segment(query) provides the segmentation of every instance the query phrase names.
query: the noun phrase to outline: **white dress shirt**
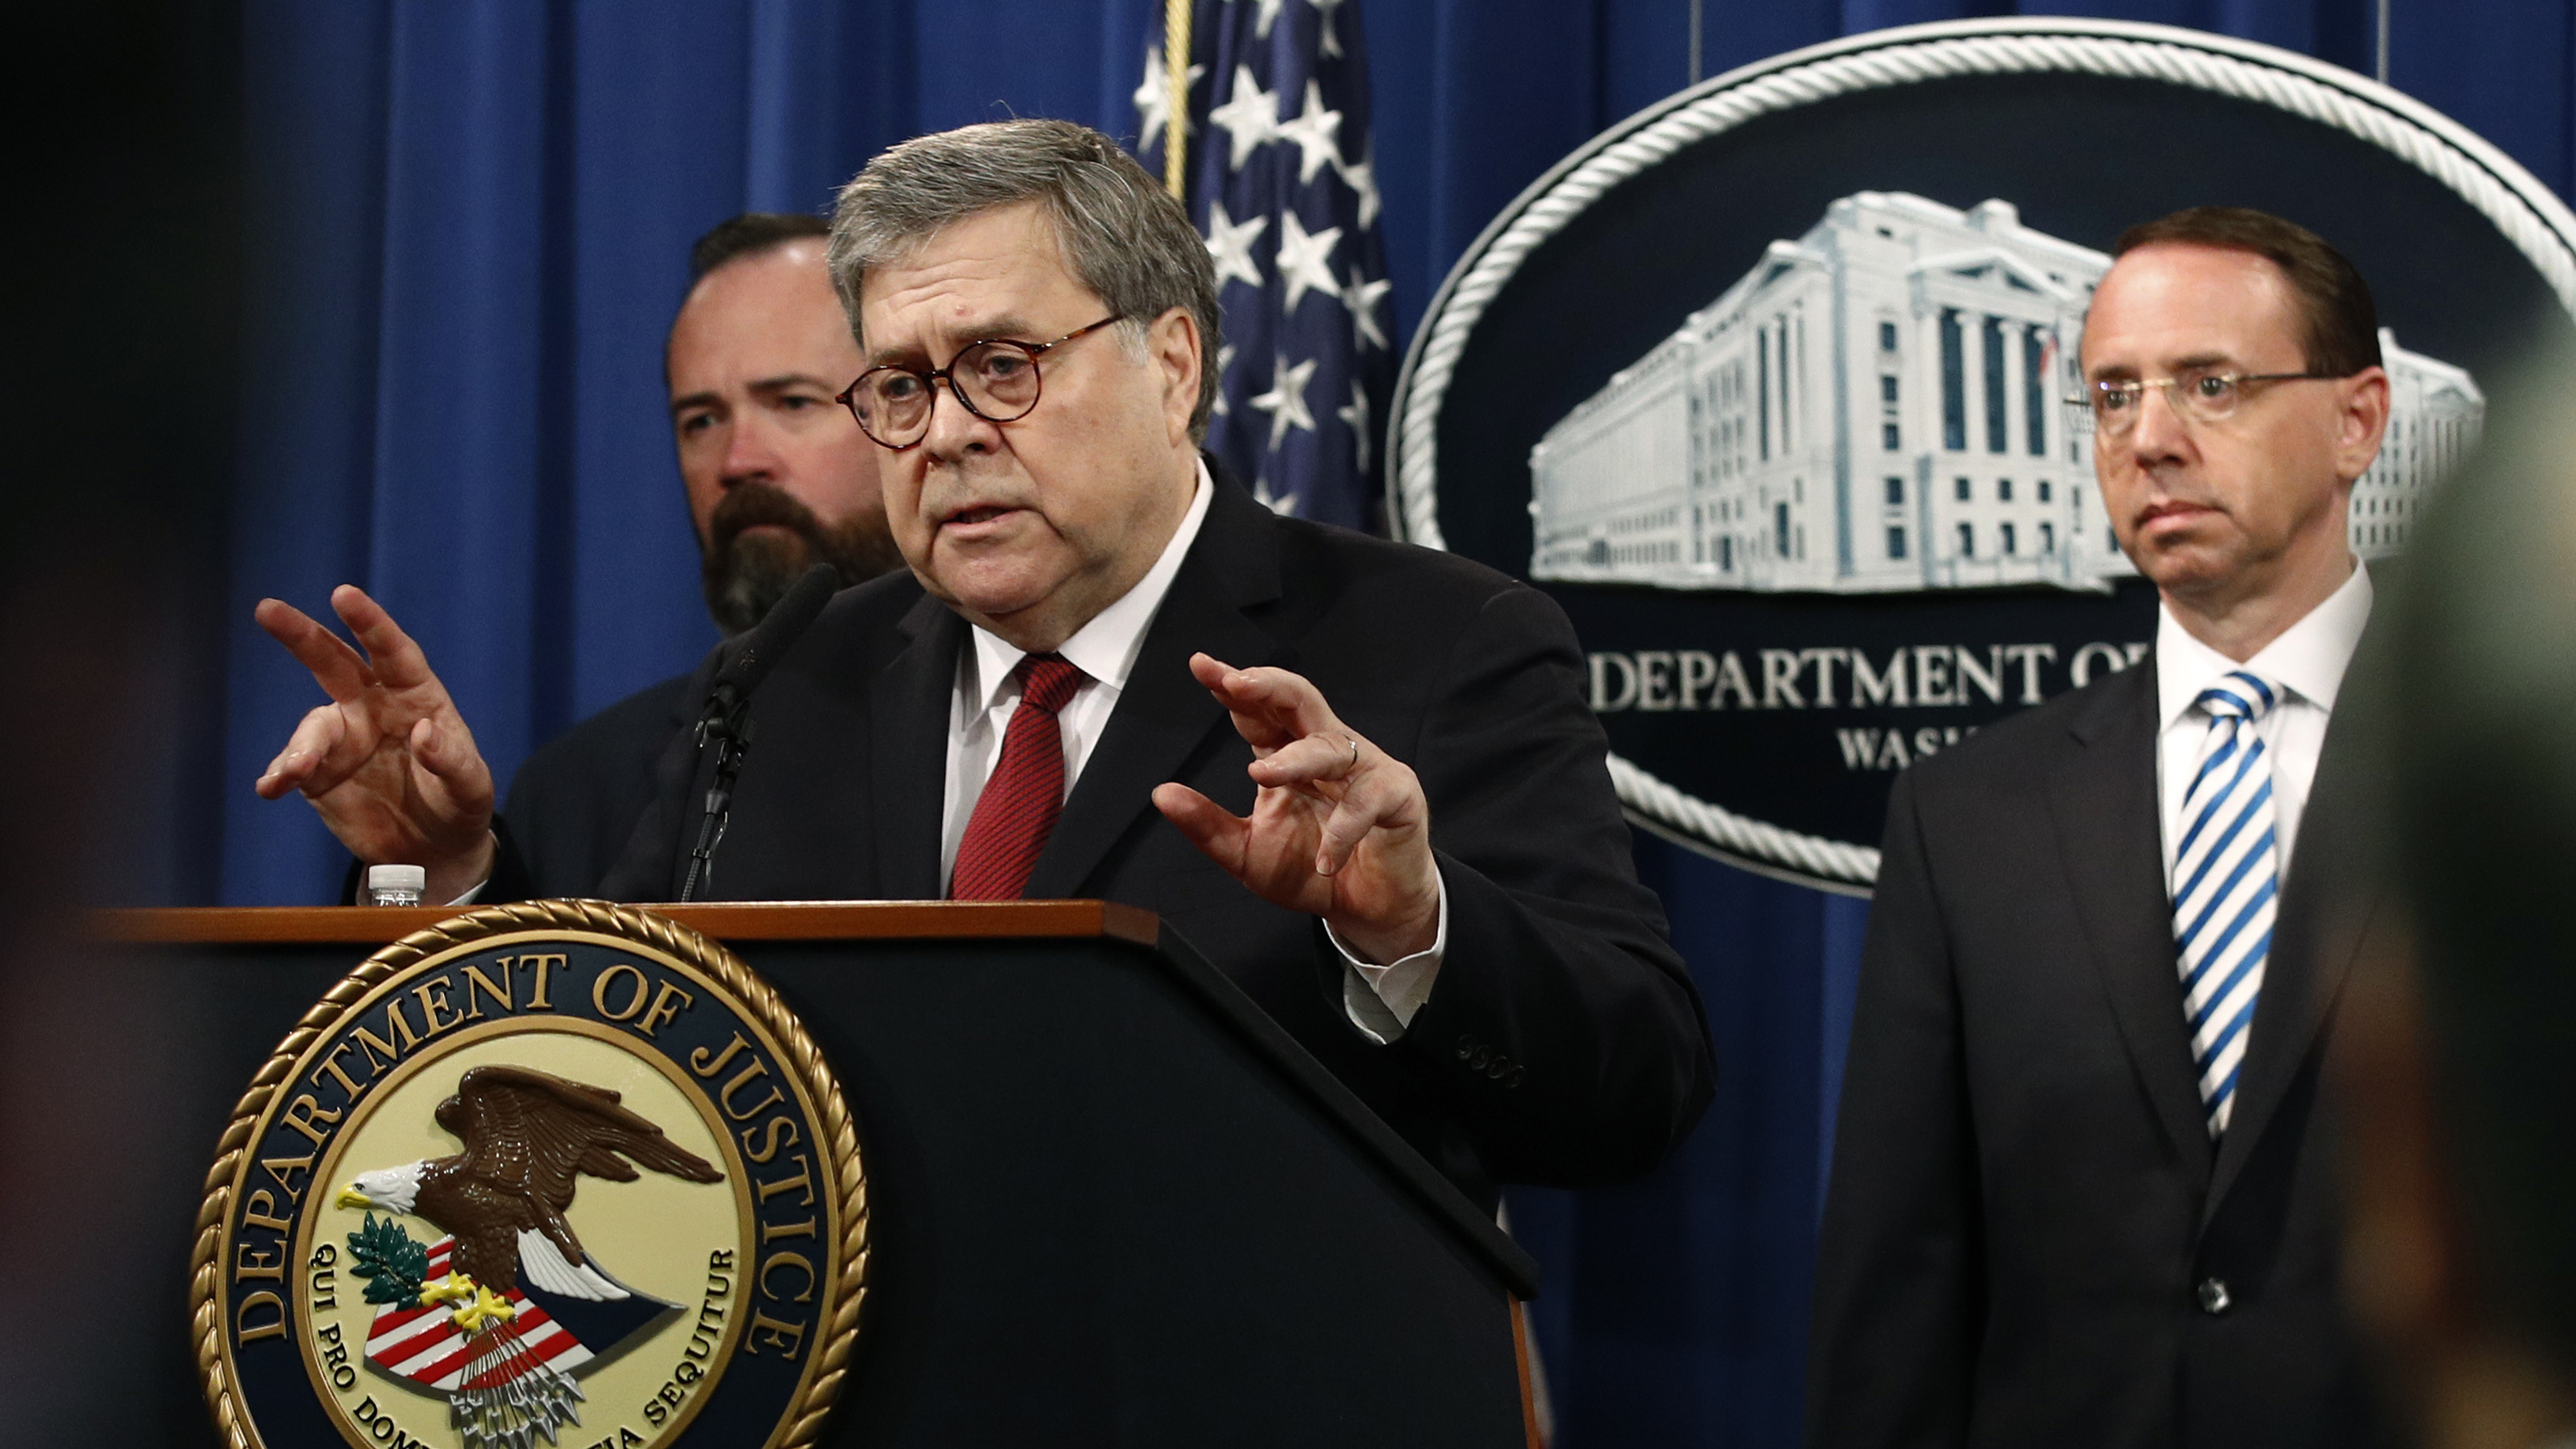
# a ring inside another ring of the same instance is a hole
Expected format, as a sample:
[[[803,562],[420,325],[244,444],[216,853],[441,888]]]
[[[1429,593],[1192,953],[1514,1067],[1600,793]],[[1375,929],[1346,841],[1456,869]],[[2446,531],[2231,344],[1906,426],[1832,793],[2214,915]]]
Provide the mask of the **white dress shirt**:
[[[2158,767],[2161,830],[2169,889],[2186,790],[2211,722],[2196,703],[2200,692],[2241,667],[2282,688],[2280,701],[2254,726],[2272,764],[2277,863],[2284,884],[2336,696],[2373,605],[2373,589],[2365,567],[2357,559],[2351,576],[2336,591],[2242,666],[2192,636],[2163,606],[2154,650],[2160,721]]]
[[[1131,590],[1084,625],[1055,651],[1084,675],[1059,716],[1068,797],[1107,724],[1129,677],[1146,634],[1203,522],[1215,487],[1202,461],[1192,502],[1175,533],[1149,571]],[[980,627],[971,627],[972,648],[961,652],[955,681],[943,802],[940,875],[944,891],[980,793],[995,767],[1010,716],[1020,703],[1021,683],[1016,671],[1026,652]],[[1355,1027],[1382,1044],[1399,1038],[1431,990],[1446,945],[1447,900],[1441,885],[1438,932],[1431,948],[1383,966],[1362,960],[1327,929],[1345,959],[1345,1007]]]

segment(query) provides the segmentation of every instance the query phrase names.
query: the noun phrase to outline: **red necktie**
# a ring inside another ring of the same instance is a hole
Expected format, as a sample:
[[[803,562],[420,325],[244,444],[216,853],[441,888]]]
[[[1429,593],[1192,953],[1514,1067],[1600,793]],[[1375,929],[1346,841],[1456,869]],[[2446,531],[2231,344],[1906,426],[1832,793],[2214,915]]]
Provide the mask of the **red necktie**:
[[[980,795],[960,844],[952,875],[950,899],[992,901],[1018,899],[1061,811],[1065,790],[1065,768],[1058,715],[1085,676],[1080,669],[1054,654],[1027,656],[1020,667],[1024,693],[1007,723],[997,764]]]

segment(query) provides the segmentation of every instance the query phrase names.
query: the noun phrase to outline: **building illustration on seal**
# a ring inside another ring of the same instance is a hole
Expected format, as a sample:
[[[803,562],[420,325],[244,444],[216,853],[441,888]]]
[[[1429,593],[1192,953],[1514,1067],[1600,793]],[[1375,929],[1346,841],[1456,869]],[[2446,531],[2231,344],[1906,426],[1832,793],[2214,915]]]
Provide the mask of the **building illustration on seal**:
[[[2037,584],[2098,591],[2134,571],[2115,543],[2096,495],[2089,439],[2067,416],[2083,315],[2111,257],[2024,227],[2013,204],[1996,198],[1964,211],[1908,193],[1862,191],[1841,199],[1798,241],[1774,240],[1751,271],[1551,428],[1531,451],[1534,579],[1698,589],[1858,593]],[[2399,348],[2382,330],[2393,417],[2379,458],[2353,489],[2351,541],[2365,559],[2400,550],[2425,493],[2476,441],[2486,404],[2467,371]]]

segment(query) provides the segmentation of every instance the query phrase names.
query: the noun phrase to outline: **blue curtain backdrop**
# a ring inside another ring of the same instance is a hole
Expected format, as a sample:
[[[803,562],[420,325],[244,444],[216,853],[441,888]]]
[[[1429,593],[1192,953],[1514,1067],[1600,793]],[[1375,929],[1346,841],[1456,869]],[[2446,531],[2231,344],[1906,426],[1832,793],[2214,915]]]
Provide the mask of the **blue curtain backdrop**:
[[[319,613],[333,583],[362,582],[422,640],[503,778],[531,748],[582,715],[691,664],[711,642],[662,410],[659,352],[692,236],[739,209],[815,209],[878,146],[921,132],[1004,115],[1062,115],[1129,136],[1154,0],[245,0],[245,126],[253,259],[220,691],[201,706],[224,769],[174,808],[169,855],[138,889],[152,900],[265,904],[322,901],[338,884],[343,859],[300,802],[259,803],[248,786],[317,691],[249,622],[252,602],[273,593]],[[1564,1445],[1795,1443],[1812,1240],[1866,904],[1765,880],[1641,837],[1638,854],[1704,990],[1723,1068],[1719,1099],[1686,1150],[1648,1182],[1611,1192],[1514,1194],[1514,1225],[1549,1271],[1534,1317]],[[1691,0],[1361,0],[1372,59],[1377,154],[1400,347],[1457,254],[1516,192],[1592,133],[1703,75],[1847,32],[2014,8],[1920,0],[1702,0],[1695,72]],[[2566,195],[2576,175],[2571,106],[2571,0],[2392,0],[2386,61],[2392,83],[2477,129]],[[2193,26],[2298,49],[2370,74],[2380,63],[2376,0],[2140,0],[2078,12]]]

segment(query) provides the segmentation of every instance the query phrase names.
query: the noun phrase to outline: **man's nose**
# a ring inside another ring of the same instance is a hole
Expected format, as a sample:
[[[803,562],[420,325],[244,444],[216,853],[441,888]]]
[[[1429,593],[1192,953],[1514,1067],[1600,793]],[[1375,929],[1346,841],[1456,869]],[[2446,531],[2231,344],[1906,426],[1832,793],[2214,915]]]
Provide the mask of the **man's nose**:
[[[2138,415],[2127,444],[2143,460],[2171,458],[2186,450],[2189,442],[2189,425],[2176,409],[2168,387],[2150,386],[2142,389],[2137,401]]]
[[[772,427],[755,409],[736,415],[728,430],[727,443],[719,481],[728,488],[752,481],[775,482],[779,471],[779,455]]]
[[[921,446],[933,458],[948,462],[967,455],[993,451],[1000,443],[998,426],[967,408],[944,379],[932,391],[930,419]]]

